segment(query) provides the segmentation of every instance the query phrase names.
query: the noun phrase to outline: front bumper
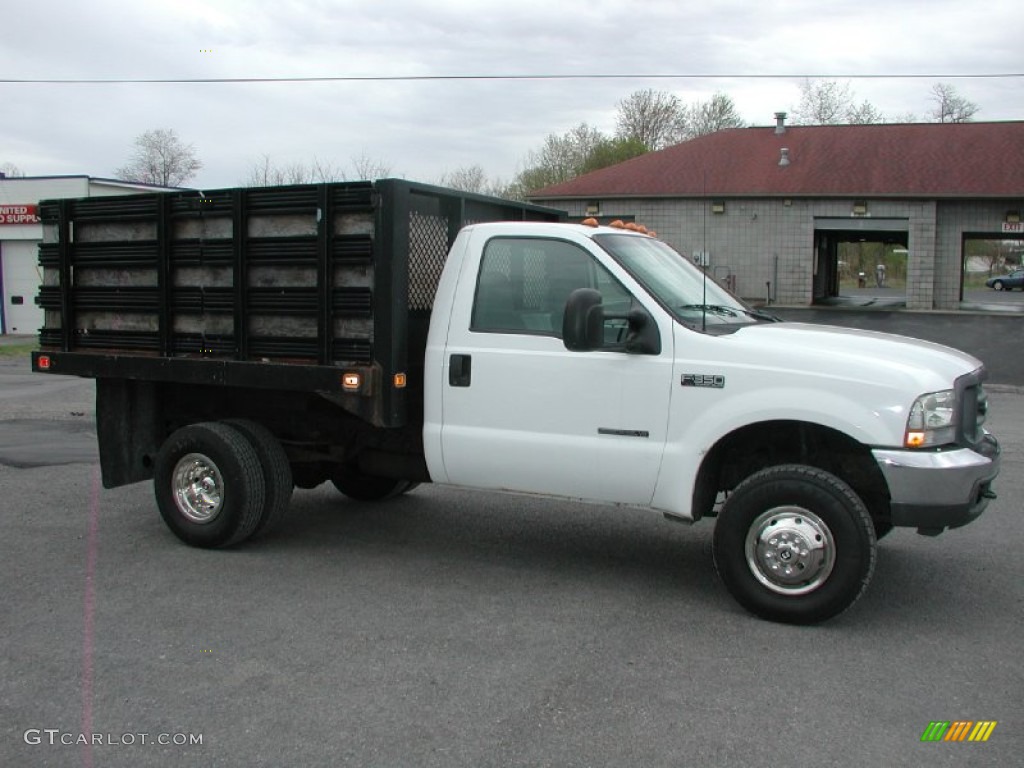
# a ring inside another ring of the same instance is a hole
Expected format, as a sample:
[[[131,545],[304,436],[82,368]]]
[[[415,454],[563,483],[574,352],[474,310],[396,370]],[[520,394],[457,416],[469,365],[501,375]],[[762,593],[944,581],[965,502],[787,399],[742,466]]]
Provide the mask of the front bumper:
[[[917,527],[921,533],[938,533],[944,529],[965,525],[979,516],[994,496],[990,486],[1000,469],[1000,448],[996,439],[986,432],[982,440],[973,448],[958,448],[934,451],[919,451],[875,449],[872,453],[889,487],[891,503],[891,523],[895,526]]]

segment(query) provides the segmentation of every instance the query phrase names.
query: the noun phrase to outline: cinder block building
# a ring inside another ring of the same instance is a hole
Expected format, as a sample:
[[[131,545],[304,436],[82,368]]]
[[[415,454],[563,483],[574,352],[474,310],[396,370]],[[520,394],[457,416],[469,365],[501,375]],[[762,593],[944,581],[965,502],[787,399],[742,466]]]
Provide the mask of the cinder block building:
[[[534,192],[530,201],[564,209],[573,217],[596,216],[604,223],[617,218],[641,222],[743,297],[789,305],[811,305],[839,295],[841,280],[875,281],[873,265],[852,275],[841,256],[843,243],[882,243],[891,270],[894,263],[906,292],[906,307],[913,310],[954,310],[961,306],[967,240],[1024,240],[1024,122],[787,126],[784,113],[777,113],[775,126],[722,130]]]

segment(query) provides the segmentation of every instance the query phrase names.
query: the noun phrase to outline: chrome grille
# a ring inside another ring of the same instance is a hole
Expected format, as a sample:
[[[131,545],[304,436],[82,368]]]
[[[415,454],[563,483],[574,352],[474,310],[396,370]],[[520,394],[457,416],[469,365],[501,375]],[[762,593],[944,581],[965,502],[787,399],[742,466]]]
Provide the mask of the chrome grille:
[[[981,440],[984,434],[983,426],[987,417],[988,405],[988,400],[983,388],[980,384],[967,387],[963,390],[960,422],[964,439],[969,443],[976,443]]]

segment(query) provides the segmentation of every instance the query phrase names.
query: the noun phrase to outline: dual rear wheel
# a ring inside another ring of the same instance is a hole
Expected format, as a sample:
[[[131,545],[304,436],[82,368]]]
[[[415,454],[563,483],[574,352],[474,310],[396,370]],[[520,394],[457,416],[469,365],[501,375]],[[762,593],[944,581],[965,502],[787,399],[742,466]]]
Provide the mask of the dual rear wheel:
[[[220,548],[237,544],[255,534],[267,532],[281,523],[287,513],[293,486],[290,466],[282,446],[266,428],[255,422],[240,419],[221,422],[203,422],[180,428],[168,438],[158,452],[154,467],[154,485],[156,500],[162,517],[172,532],[189,545],[205,548]]]
[[[247,419],[233,419],[220,422],[202,422],[180,428],[167,439],[157,454],[154,469],[154,489],[161,516],[174,534],[189,545],[204,548],[228,547],[274,529],[282,523],[287,514],[295,481],[288,458],[281,444],[265,426]],[[418,483],[362,474],[354,467],[342,465],[333,472],[331,479],[337,489],[350,498],[360,501],[379,501],[403,494],[413,489]]]

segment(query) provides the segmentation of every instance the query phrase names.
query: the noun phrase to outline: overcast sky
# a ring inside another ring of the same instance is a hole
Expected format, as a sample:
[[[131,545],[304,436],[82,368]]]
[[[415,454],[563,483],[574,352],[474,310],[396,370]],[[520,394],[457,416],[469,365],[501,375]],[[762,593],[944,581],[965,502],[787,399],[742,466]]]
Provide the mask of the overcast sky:
[[[724,90],[749,124],[770,125],[776,110],[791,110],[799,102],[799,84],[806,75],[936,75],[917,79],[850,79],[857,100],[868,100],[887,115],[928,117],[931,86],[943,80],[980,106],[976,120],[1024,120],[1024,78],[955,79],[949,76],[1024,72],[1020,0],[845,0],[700,0],[649,1],[413,0],[57,0],[4,3],[0,18],[0,79],[147,79],[482,75],[624,75],[621,79],[565,80],[428,80],[296,83],[76,84],[0,83],[0,164],[12,162],[29,175],[80,174],[108,177],[128,159],[134,137],[149,128],[171,128],[195,147],[204,166],[192,183],[204,189],[238,185],[263,154],[282,165],[318,159],[349,169],[355,156],[381,160],[394,175],[433,183],[445,172],[479,163],[490,176],[509,180],[549,133],[562,133],[582,121],[612,134],[618,101],[637,89],[650,88],[672,92],[688,103]],[[644,74],[681,75],[671,79],[653,79]]]

